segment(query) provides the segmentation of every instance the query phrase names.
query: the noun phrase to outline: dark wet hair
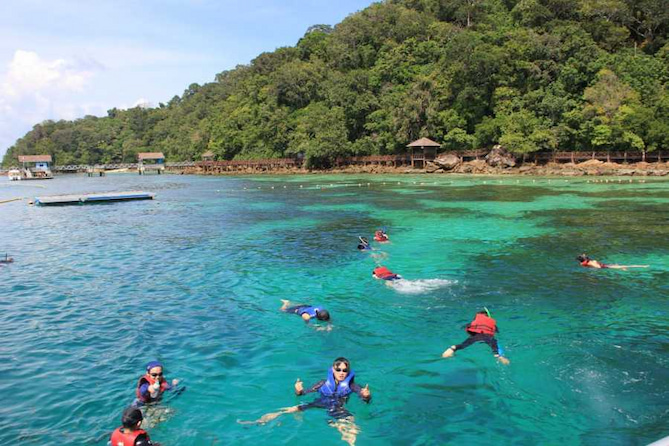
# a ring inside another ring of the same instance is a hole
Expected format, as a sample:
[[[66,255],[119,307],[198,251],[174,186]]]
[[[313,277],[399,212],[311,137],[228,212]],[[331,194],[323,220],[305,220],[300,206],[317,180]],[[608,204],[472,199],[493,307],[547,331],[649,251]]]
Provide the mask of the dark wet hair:
[[[349,371],[350,371],[350,365],[349,360],[343,357],[339,357],[333,361],[333,366],[336,366],[337,364],[344,363]]]
[[[323,309],[324,310],[316,310],[316,316],[318,320],[327,321],[330,319],[330,316],[328,311]]]
[[[143,417],[142,413],[140,409],[135,407],[129,407],[124,410],[122,417],[122,423],[123,427],[128,428],[135,428],[138,422],[142,421]]]
[[[582,254],[576,257],[576,258],[579,262],[583,262],[591,260],[590,259],[586,254]]]

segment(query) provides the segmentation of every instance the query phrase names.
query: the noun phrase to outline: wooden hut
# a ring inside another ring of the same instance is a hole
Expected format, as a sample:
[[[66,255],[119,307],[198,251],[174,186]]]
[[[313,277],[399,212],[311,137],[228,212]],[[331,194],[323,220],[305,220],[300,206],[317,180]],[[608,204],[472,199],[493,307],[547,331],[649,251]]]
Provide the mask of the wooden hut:
[[[140,175],[144,174],[148,172],[155,172],[161,174],[165,169],[165,158],[162,152],[143,152],[138,154],[138,171]]]
[[[26,155],[24,156],[19,156],[18,161],[22,164],[21,179],[26,180],[49,179],[53,178],[50,168],[50,164],[52,163],[52,159],[51,155]]]
[[[206,151],[206,152],[202,154],[202,161],[214,161],[215,155],[212,151]]]
[[[411,162],[412,168],[424,168],[428,161],[433,161],[436,157],[437,151],[440,146],[441,145],[427,138],[421,138],[407,145],[411,150]]]

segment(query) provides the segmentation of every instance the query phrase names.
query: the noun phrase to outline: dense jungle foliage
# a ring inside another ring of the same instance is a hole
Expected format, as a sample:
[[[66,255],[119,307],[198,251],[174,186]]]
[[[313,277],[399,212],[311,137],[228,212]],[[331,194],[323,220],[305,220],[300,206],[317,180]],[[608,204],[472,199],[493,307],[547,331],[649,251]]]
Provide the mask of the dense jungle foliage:
[[[249,64],[217,74],[213,83],[190,85],[182,94],[155,108],[111,109],[106,117],[87,116],[78,120],[39,123],[7,151],[3,164],[12,164],[19,154],[51,154],[57,164],[134,162],[138,151],[163,151],[170,161],[197,159],[209,149],[220,159],[242,159],[287,157],[302,153],[311,167],[327,167],[336,156],[404,153],[406,144],[424,135],[435,140],[446,150],[486,147],[499,143],[518,154],[542,150],[655,150],[669,147],[669,9],[665,0],[385,0],[350,16],[334,27],[316,24],[295,45],[260,55]]]

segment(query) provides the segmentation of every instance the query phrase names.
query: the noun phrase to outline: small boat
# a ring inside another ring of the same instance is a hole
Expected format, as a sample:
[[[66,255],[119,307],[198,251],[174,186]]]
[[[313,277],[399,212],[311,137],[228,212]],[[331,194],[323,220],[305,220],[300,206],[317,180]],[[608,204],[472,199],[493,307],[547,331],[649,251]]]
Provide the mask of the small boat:
[[[21,180],[21,172],[17,169],[12,169],[8,171],[8,176],[10,181],[17,181]]]

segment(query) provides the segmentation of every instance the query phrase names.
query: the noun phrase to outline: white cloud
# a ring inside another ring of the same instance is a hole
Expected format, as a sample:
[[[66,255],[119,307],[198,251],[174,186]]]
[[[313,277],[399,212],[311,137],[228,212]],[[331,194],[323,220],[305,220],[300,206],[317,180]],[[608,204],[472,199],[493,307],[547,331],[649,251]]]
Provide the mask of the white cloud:
[[[95,104],[83,104],[78,101],[77,95],[85,92],[95,74],[105,69],[100,63],[90,58],[81,58],[77,60],[68,60],[61,58],[47,60],[35,52],[16,49],[4,72],[0,71],[0,154],[9,146],[13,144],[15,139],[34,125],[47,119],[74,119],[93,112],[97,113],[104,112],[104,108]]]
[[[46,89],[53,89],[71,91],[82,91],[93,72],[87,69],[80,69],[73,63],[62,59],[58,59],[50,61],[44,60],[35,52],[17,50],[9,65],[9,69],[2,83],[2,89],[5,95],[15,97],[23,94],[42,91]]]

